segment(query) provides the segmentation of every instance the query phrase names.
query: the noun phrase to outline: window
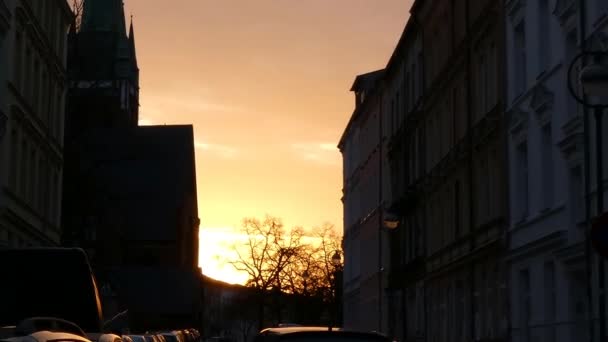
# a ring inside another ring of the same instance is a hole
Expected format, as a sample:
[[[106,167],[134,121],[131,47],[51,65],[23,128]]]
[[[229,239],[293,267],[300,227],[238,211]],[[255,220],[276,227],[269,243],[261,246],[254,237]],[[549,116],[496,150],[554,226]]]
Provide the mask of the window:
[[[29,157],[30,159],[29,163],[28,178],[28,191],[27,200],[30,205],[34,208],[36,201],[36,192],[38,187],[37,185],[36,178],[38,173],[37,166],[37,154],[36,147],[32,146]]]
[[[550,12],[549,7],[548,0],[539,0],[538,16],[539,34],[538,54],[539,62],[539,73],[547,70],[550,65],[551,37],[551,31],[549,26],[550,24],[549,20],[552,14]]]
[[[520,320],[519,324],[522,338],[521,339],[522,342],[530,342],[530,331],[529,324],[531,316],[531,309],[530,286],[530,278],[528,270],[521,270],[519,279],[520,295],[519,301],[520,303]]]
[[[21,143],[20,158],[21,163],[19,172],[20,176],[20,182],[19,193],[22,198],[25,198],[27,193],[28,173],[29,169],[28,168],[28,145],[24,136]]]
[[[10,157],[10,172],[9,176],[10,184],[14,193],[18,192],[17,186],[19,179],[18,180],[19,161],[20,163],[19,156],[19,138],[17,129],[13,128],[11,131],[10,146],[9,145]],[[14,120],[12,123],[15,124]]]
[[[31,100],[33,96],[32,91],[33,93],[33,83],[37,83],[33,81],[33,69],[32,71],[33,65],[33,57],[31,48],[28,46],[26,49],[25,71],[24,88],[24,94],[27,98]]]
[[[411,77],[409,72],[405,72],[404,77],[404,85],[405,103],[405,113],[409,113],[412,107],[412,100],[409,95],[410,80],[410,76]],[[407,69],[407,66],[404,66],[404,69]]]
[[[478,58],[477,87],[477,109],[476,111],[477,115],[476,122],[485,116],[487,107],[487,91],[488,93],[487,85],[487,64],[485,52],[481,52]]]
[[[479,156],[478,173],[478,189],[479,203],[477,206],[477,216],[478,224],[483,224],[488,220],[489,216],[489,210],[490,206],[489,203],[490,199],[489,188],[489,174],[488,155],[484,156]]]
[[[456,181],[454,187],[454,234],[456,238],[460,238],[461,222],[461,207],[460,200],[461,186],[460,181]]]
[[[16,87],[19,91],[23,91],[22,85],[23,87],[23,65],[22,61],[23,61],[22,51],[23,41],[21,33],[15,31],[15,37],[14,58],[13,65],[15,66],[13,72],[13,79]]]
[[[496,44],[493,40],[490,44],[488,51],[488,68],[487,72],[488,80],[487,82],[488,90],[487,106],[486,111],[492,110],[497,103],[498,91],[498,57],[496,49]]]
[[[423,58],[423,54],[420,52],[418,55],[418,63],[417,63],[419,67],[418,70],[418,78],[417,82],[418,84],[419,94],[421,97],[423,93],[425,89],[425,85],[424,80],[425,80]]]
[[[578,52],[578,31],[579,30],[575,29],[568,32],[566,39],[566,53],[565,51],[566,61],[568,66],[573,60]],[[575,99],[571,96],[566,97],[568,113],[571,118],[577,115],[578,109],[577,103]],[[573,72],[574,74],[578,75],[581,66],[576,66]]]
[[[55,224],[59,223],[59,194],[60,189],[59,188],[59,178],[58,171],[54,170],[52,174],[52,178],[51,187],[52,191],[51,202],[51,206],[52,210],[51,215],[51,223]]]
[[[604,15],[608,15],[608,2],[605,0],[596,0],[597,4],[598,11],[598,17],[600,17]]]
[[[416,71],[415,69],[415,65],[412,65],[409,73],[408,80],[408,95],[410,99],[411,107],[413,109],[416,103],[415,92],[415,83],[414,76]]]
[[[518,193],[520,197],[518,198],[519,208],[519,215],[522,220],[526,218],[528,214],[529,198],[528,168],[528,147],[526,142],[522,142],[517,148],[516,154],[517,166],[517,172],[518,176],[517,179]]]
[[[555,324],[556,316],[556,291],[555,287],[556,282],[555,277],[555,266],[553,262],[547,262],[544,266],[544,286],[545,322],[547,325],[547,335],[545,341],[555,341],[555,327],[552,325]]]
[[[583,183],[582,166],[577,166],[570,170],[570,176],[571,180],[569,202],[571,214],[571,219],[574,224],[578,224],[584,220],[584,202]]]
[[[543,202],[545,208],[551,208],[553,204],[554,192],[554,172],[553,153],[552,130],[552,124],[548,124],[542,128],[541,145],[542,152],[541,153],[542,158],[541,177],[543,184]]]
[[[395,130],[398,130],[401,120],[401,113],[402,109],[401,102],[400,93],[401,92],[397,91],[396,98],[396,109],[395,126]]]
[[[42,87],[39,105],[39,115],[43,122],[46,127],[48,127],[49,119],[49,98],[50,98],[49,94],[50,90],[49,83],[49,78],[47,73],[46,68],[43,68],[42,75],[41,87]]]
[[[40,111],[40,88],[41,84],[40,77],[41,77],[40,72],[40,63],[37,58],[34,63],[33,78],[32,77],[33,87],[33,91],[32,96],[30,100],[31,102],[31,106],[34,111],[34,115],[39,116],[40,114],[39,109]]]
[[[48,171],[48,165],[47,161],[42,157],[39,162],[38,184],[39,192],[37,200],[37,208],[43,217],[47,218],[45,208],[46,210],[46,203],[48,199],[48,187],[49,185],[46,179],[46,175]]]
[[[515,69],[516,85],[515,94],[519,95],[526,91],[527,85],[527,66],[526,43],[526,38],[525,23],[523,20],[515,27],[514,34],[514,64]]]

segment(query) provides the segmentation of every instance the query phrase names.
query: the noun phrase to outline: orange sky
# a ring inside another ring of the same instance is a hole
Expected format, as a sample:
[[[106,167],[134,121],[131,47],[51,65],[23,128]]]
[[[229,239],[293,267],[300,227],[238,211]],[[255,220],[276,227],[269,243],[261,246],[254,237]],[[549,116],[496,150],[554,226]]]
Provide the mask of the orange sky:
[[[134,14],[136,43],[141,74],[141,124],[194,124],[197,149],[197,172],[199,215],[201,219],[201,264],[206,274],[232,282],[243,281],[224,264],[231,254],[229,243],[244,217],[263,217],[266,213],[283,218],[286,226],[312,227],[329,221],[342,230],[341,181],[341,157],[336,146],[353,109],[354,99],[349,90],[355,75],[384,67],[393,50],[405,24],[411,2],[407,0],[151,0],[125,0],[126,15]]]

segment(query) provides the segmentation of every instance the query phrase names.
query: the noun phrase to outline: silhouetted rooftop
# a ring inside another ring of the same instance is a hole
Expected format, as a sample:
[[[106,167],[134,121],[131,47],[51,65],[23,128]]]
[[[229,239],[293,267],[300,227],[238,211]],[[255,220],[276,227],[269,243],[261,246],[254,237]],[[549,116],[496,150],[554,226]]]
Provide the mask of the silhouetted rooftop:
[[[121,211],[127,229],[125,239],[130,240],[151,241],[176,240],[177,232],[170,228],[176,227],[179,211],[184,209],[185,199],[196,199],[195,164],[193,126],[143,126],[133,130],[99,130],[92,133],[86,150],[90,151],[92,176],[99,190]]]

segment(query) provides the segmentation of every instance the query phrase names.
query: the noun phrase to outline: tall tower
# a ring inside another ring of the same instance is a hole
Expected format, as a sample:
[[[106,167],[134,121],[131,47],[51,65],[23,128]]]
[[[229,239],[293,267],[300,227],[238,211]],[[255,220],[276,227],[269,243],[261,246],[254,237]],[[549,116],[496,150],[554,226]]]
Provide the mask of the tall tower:
[[[127,36],[123,4],[122,0],[84,0],[80,26],[73,25],[68,37],[68,70],[69,88],[66,121],[66,143],[73,141],[90,129],[103,128],[133,128],[137,126],[139,105],[139,69],[137,64],[133,26],[132,22]]]
[[[91,147],[91,137],[97,135],[107,136],[112,132],[120,131],[130,135],[134,134],[138,124],[139,100],[139,69],[137,63],[133,22],[127,35],[123,4],[122,0],[84,0],[78,8],[82,11],[75,20],[68,35],[68,76],[69,87],[66,101],[64,170],[62,221],[64,232],[61,242],[82,246],[83,230],[96,206],[103,207],[103,197],[99,193],[100,184],[94,169],[106,166],[97,161],[101,158]],[[109,152],[113,157],[121,152],[116,150]]]

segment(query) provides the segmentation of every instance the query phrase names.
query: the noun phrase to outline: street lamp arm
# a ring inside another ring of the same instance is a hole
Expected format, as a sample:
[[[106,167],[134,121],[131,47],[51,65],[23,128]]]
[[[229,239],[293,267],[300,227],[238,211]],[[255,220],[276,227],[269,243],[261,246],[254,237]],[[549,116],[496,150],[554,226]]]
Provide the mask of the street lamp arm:
[[[598,108],[602,109],[608,106],[605,104],[593,104],[588,102],[582,97],[578,95],[574,88],[572,80],[572,74],[577,63],[581,59],[586,56],[601,57],[606,55],[606,52],[600,51],[583,51],[574,57],[569,66],[567,74],[567,87],[572,97],[580,104],[586,107],[591,108]]]

